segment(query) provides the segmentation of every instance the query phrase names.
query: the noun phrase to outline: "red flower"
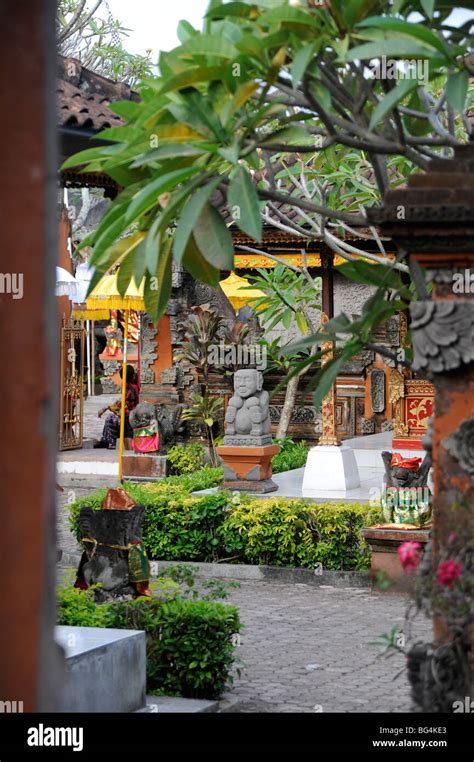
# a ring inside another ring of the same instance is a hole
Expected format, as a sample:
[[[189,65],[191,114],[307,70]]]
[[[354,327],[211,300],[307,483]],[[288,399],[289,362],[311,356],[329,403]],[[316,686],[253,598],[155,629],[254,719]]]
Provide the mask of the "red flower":
[[[408,541],[401,544],[398,549],[398,553],[403,569],[408,572],[412,572],[419,566],[421,559],[421,544],[417,542]]]
[[[437,573],[437,580],[439,584],[451,588],[453,587],[453,583],[460,577],[463,569],[462,564],[453,560],[449,560],[441,563],[438,568]]]

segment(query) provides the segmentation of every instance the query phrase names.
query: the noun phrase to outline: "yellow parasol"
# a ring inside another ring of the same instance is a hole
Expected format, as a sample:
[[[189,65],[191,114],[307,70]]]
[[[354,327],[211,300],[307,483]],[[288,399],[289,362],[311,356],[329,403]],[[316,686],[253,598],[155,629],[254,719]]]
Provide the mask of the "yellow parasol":
[[[226,279],[220,282],[221,288],[237,313],[241,308],[247,304],[251,304],[255,300],[265,296],[264,292],[258,289],[250,289],[248,280],[235,274],[233,271]]]
[[[145,311],[144,292],[144,278],[138,287],[132,277],[124,296],[120,295],[117,284],[119,269],[112,275],[105,275],[94,288],[86,300],[87,309],[116,309],[124,311],[124,340],[122,370],[122,384],[120,430],[119,463],[119,480],[123,482],[123,467],[122,463],[123,455],[125,424],[126,374],[129,316],[129,310]]]
[[[75,319],[96,321],[97,320],[110,320],[110,310],[101,308],[97,309],[88,309],[85,304],[74,304],[73,309],[73,318]]]

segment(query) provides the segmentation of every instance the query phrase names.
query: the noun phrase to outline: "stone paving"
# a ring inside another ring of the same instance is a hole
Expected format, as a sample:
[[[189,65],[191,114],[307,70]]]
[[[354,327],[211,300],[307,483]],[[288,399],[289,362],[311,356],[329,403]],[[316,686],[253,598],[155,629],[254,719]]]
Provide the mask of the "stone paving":
[[[409,688],[404,674],[394,681],[394,676],[404,668],[404,658],[400,653],[388,658],[379,656],[381,649],[370,644],[396,625],[403,627],[406,599],[401,595],[372,593],[367,589],[319,587],[296,583],[280,584],[267,582],[245,581],[232,590],[227,601],[239,606],[241,620],[244,626],[237,651],[243,671],[220,703],[220,710],[226,712],[391,712],[410,711]],[[65,506],[72,498],[86,495],[100,486],[106,486],[108,481],[68,476],[58,480],[66,489],[58,495],[58,546],[66,553],[79,554],[78,543],[68,530]],[[422,620],[415,622],[414,634],[429,639],[430,623]]]
[[[265,582],[244,582],[227,600],[239,606],[241,619],[245,626],[241,635],[238,651],[243,666],[242,673],[221,703],[221,712],[401,712],[411,710],[408,683],[403,673],[397,680],[392,679],[404,668],[405,658],[400,653],[388,658],[380,656],[381,649],[370,644],[396,625],[403,627],[406,600],[401,595],[374,593],[364,589],[317,587],[301,584],[277,584]],[[431,624],[426,620],[415,623],[414,634],[429,638]]]

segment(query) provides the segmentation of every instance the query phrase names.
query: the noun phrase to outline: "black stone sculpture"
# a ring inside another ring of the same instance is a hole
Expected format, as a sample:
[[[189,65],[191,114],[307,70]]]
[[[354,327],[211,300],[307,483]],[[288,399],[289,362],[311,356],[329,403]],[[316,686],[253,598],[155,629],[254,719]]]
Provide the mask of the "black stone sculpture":
[[[98,602],[123,597],[136,597],[140,595],[149,595],[148,585],[150,570],[142,539],[142,526],[145,508],[143,505],[134,505],[130,508],[109,509],[104,501],[102,509],[97,511],[87,507],[81,509],[79,520],[80,532],[84,550],[79,567],[75,586],[84,590],[97,583],[101,586],[95,590],[95,597]],[[122,490],[109,490],[108,495],[127,494]]]

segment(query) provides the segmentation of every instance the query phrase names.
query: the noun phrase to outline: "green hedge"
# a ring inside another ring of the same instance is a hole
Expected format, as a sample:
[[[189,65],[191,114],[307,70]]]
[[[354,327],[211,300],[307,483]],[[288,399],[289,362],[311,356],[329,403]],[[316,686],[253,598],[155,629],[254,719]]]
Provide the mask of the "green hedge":
[[[195,480],[188,477],[172,477],[156,484],[127,485],[127,489],[134,499],[146,506],[143,537],[150,558],[186,561],[208,561],[228,560],[238,563],[302,567],[310,568],[320,562],[325,569],[342,570],[370,568],[370,551],[360,532],[361,528],[381,521],[380,509],[365,504],[347,503],[330,503],[320,504],[300,499],[268,498],[253,498],[247,495],[236,495],[223,491],[202,496],[191,496],[190,491],[195,488]],[[105,489],[78,501],[71,506],[71,527],[78,537],[78,517],[80,508],[86,505],[98,509],[105,494]]]
[[[288,437],[283,440],[274,440],[274,442],[280,446],[280,452],[272,458],[272,469],[274,474],[280,473],[286,471],[299,468],[304,467],[306,463],[308,454],[308,448],[304,440],[296,443]]]
[[[83,591],[70,587],[58,588],[58,623],[71,626],[107,627],[123,629],[137,629],[146,631],[147,651],[147,690],[151,693],[196,698],[216,699],[232,681],[231,673],[235,657],[233,637],[240,629],[238,609],[230,605],[203,600],[186,600],[181,597],[173,580],[162,580],[162,600],[139,598],[133,601],[120,601],[96,604],[93,599],[93,589]],[[168,595],[163,594],[164,588],[168,588]]]

